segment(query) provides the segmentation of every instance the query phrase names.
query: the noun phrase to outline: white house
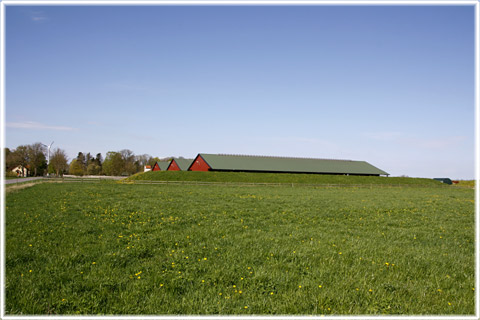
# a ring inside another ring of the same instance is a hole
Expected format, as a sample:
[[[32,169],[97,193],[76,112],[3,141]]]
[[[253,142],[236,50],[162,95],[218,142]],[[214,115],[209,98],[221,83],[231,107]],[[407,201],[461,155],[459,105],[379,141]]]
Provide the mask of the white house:
[[[17,175],[17,177],[27,177],[29,172],[29,169],[26,167],[22,167],[24,166],[20,165],[11,170],[13,171],[11,172],[15,172]]]

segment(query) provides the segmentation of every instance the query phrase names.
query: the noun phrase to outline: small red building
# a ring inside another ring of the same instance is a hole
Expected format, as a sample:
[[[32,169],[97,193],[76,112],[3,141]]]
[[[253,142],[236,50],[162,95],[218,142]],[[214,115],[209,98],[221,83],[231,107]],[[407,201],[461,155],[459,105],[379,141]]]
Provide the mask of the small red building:
[[[191,164],[193,160],[194,159],[187,159],[179,158],[177,159],[173,159],[166,170],[169,171],[187,171]]]
[[[152,169],[152,171],[166,171],[170,164],[170,161],[159,161],[155,163]]]

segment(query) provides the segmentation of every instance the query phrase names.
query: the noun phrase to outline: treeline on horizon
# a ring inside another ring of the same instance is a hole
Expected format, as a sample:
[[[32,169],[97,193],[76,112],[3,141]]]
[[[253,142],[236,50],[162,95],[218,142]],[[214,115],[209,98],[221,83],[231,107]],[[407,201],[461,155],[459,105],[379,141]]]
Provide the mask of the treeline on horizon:
[[[14,177],[18,175],[13,170],[20,166],[28,168],[29,176],[43,176],[47,174],[53,174],[57,176],[68,174],[79,176],[88,175],[126,176],[144,171],[144,166],[148,165],[153,166],[158,161],[168,161],[174,157],[168,157],[163,159],[146,154],[136,155],[129,149],[125,149],[118,151],[108,151],[104,159],[100,152],[94,156],[89,152],[79,152],[78,155],[69,162],[66,152],[60,148],[55,148],[50,151],[50,160],[47,164],[48,154],[48,149],[41,143],[38,142],[30,145],[21,145],[14,149],[5,148],[5,168],[6,176]]]

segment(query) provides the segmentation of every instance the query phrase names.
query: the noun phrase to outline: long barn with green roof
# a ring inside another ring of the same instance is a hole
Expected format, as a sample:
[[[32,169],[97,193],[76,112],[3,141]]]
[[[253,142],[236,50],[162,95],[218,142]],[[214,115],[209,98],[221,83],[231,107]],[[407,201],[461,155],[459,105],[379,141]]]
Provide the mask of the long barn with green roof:
[[[289,173],[303,173],[322,174],[345,175],[378,176],[383,175],[388,176],[388,173],[364,161],[324,159],[262,156],[238,155],[209,154],[199,153],[188,169],[190,171],[229,171],[252,172]]]

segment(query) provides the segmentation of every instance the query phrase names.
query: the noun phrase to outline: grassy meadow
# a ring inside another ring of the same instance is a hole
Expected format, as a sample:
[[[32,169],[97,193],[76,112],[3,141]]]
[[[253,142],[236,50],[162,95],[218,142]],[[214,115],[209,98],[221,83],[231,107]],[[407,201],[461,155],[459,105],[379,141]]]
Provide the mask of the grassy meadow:
[[[7,315],[30,314],[223,314],[282,314],[335,314],[474,315],[474,272],[474,190],[439,186],[405,187],[372,186],[360,187],[144,185],[111,183],[44,183],[6,194],[5,310]]]

